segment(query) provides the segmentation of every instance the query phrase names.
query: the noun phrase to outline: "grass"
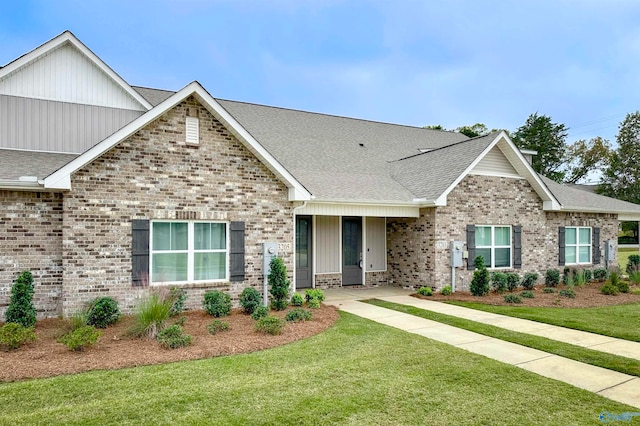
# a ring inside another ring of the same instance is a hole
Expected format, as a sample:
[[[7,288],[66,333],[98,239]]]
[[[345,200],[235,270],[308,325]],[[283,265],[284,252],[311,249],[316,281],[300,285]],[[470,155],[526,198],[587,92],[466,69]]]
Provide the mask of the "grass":
[[[373,299],[366,302],[382,307],[435,321],[506,341],[536,349],[574,360],[631,375],[640,376],[640,364],[639,360],[614,355],[569,344],[546,338],[513,331],[502,328],[444,314],[434,312],[410,306]]]
[[[626,271],[626,267],[628,262],[628,259],[631,254],[639,254],[639,250],[636,248],[622,248],[618,249],[618,263],[621,271]]]
[[[399,425],[403,424],[460,425],[535,425],[600,424],[598,415],[603,411],[617,413],[638,411],[632,407],[606,399],[598,395],[460,349],[341,312],[341,317],[334,327],[317,336],[274,349],[248,354],[112,371],[101,371],[0,385],[0,424],[17,425],[86,424],[90,425],[115,424],[155,425],[162,424],[330,424]]]
[[[640,342],[640,329],[635,325],[640,324],[640,304],[632,304],[586,308],[565,308],[500,306],[490,305],[474,302],[447,301],[447,303],[474,309],[545,323],[632,341]]]

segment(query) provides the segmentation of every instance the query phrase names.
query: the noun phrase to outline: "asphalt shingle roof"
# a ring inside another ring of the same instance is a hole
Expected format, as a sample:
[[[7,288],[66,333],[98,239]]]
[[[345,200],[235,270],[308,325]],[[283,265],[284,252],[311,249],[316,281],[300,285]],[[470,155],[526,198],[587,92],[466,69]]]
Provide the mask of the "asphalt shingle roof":
[[[23,176],[35,176],[41,179],[54,172],[70,161],[76,158],[78,154],[55,153],[14,150],[0,148],[0,180],[17,180]]]

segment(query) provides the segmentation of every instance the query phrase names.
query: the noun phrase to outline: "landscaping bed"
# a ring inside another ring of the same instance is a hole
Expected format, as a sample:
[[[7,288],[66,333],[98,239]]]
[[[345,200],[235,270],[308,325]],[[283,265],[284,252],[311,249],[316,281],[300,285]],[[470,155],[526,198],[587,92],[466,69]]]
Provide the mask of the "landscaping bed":
[[[117,323],[102,330],[102,335],[96,344],[81,352],[73,352],[56,340],[65,332],[65,321],[61,319],[46,319],[38,322],[35,329],[37,337],[35,342],[26,344],[18,350],[7,352],[0,351],[0,382],[13,381],[75,373],[92,370],[114,369],[197,359],[252,352],[282,345],[320,333],[332,325],[338,318],[337,310],[331,306],[321,305],[319,309],[311,309],[313,317],[311,321],[297,322],[288,322],[280,335],[269,335],[255,331],[256,321],[240,310],[233,310],[231,315],[220,319],[229,322],[230,330],[212,335],[208,333],[207,328],[214,318],[203,311],[190,311],[182,313],[186,318],[184,324],[185,332],[194,337],[191,346],[175,349],[163,349],[157,341],[128,337],[127,332],[133,321],[131,316],[122,317]],[[272,315],[284,318],[289,309],[284,311],[271,311]],[[169,319],[168,326],[174,322]]]

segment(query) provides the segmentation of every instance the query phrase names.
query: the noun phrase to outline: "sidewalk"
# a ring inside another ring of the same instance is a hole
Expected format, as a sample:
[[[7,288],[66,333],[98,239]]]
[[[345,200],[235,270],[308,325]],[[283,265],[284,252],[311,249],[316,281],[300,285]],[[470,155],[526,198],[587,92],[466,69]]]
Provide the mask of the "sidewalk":
[[[325,291],[327,298],[325,303],[333,305],[344,311],[387,325],[458,347],[465,350],[522,368],[540,375],[565,382],[616,401],[640,408],[640,378],[571,360],[541,351],[425,319],[364,303],[357,301],[373,298],[404,304],[531,334],[530,330],[542,332],[554,330],[554,337],[542,336],[551,338],[573,344],[577,341],[592,349],[596,346],[609,347],[623,346],[617,349],[626,352],[632,350],[614,339],[582,332],[590,338],[570,332],[564,334],[562,327],[549,326],[531,321],[517,319],[410,297],[410,291],[398,288],[381,287],[368,290],[354,289],[332,289]],[[512,321],[517,325],[512,328],[508,325]],[[607,339],[600,341],[592,335]],[[639,357],[636,351],[634,358]]]

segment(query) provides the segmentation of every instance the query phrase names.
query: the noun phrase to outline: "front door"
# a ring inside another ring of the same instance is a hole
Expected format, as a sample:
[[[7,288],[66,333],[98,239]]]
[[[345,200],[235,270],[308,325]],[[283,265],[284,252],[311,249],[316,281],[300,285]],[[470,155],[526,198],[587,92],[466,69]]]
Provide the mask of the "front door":
[[[296,216],[296,288],[312,288],[312,269],[311,265],[312,253],[312,216]]]
[[[342,245],[343,249],[342,262],[342,285],[362,285],[362,217],[343,217],[342,222]]]

